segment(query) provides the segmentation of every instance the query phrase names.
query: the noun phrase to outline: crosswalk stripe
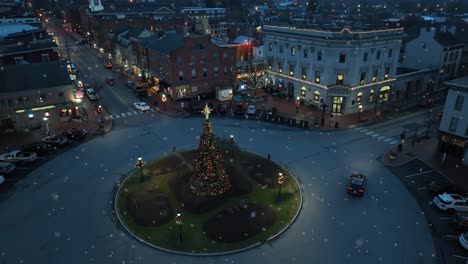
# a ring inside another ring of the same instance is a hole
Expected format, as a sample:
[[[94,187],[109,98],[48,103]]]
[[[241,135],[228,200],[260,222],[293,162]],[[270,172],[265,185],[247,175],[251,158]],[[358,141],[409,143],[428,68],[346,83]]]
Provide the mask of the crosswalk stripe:
[[[367,132],[366,135],[371,135],[376,133],[371,131],[369,132]]]
[[[155,112],[155,109],[151,108],[150,109],[151,112]]]
[[[110,118],[110,116],[105,116],[104,118],[105,120],[109,120]]]
[[[355,130],[361,130],[363,128],[357,127],[355,128],[353,129]]]
[[[396,140],[393,141],[389,143],[391,144],[394,145],[392,144],[397,144],[399,142]]]
[[[137,114],[139,113],[136,111],[131,112],[136,115]]]
[[[372,135],[372,139],[373,137],[374,139],[379,136],[380,136],[380,135],[376,133]]]
[[[388,142],[392,140],[392,138],[388,138],[384,140],[384,142]]]
[[[126,116],[125,113],[121,113],[121,116],[124,117]]]
[[[131,116],[133,114],[130,112],[125,113],[129,116]]]
[[[368,131],[367,129],[364,129],[359,132],[364,133]]]
[[[112,116],[115,118],[120,118],[119,114],[116,114]]]
[[[379,140],[379,141],[387,137],[385,136],[381,136],[376,139]]]

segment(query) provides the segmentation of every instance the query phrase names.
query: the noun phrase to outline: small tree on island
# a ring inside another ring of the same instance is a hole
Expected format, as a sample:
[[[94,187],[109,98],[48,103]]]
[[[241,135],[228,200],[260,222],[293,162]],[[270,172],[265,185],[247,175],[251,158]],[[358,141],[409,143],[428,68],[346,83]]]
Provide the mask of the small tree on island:
[[[192,192],[198,196],[204,197],[211,196],[217,196],[222,194],[229,190],[231,186],[228,175],[226,174],[221,154],[218,149],[216,140],[209,117],[211,111],[207,104],[202,112],[205,114],[205,120],[198,150],[198,155],[195,161],[193,174],[189,181],[189,185]]]

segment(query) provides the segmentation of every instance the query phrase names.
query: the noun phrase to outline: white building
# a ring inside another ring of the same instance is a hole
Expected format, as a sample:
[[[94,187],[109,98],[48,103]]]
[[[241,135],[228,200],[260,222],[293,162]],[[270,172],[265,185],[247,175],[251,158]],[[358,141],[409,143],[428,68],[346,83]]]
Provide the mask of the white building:
[[[468,165],[468,118],[466,118],[468,115],[468,76],[465,77],[448,81],[444,83],[448,87],[448,92],[439,129],[439,150],[444,153],[451,155],[463,160],[465,165]]]
[[[395,80],[401,42],[404,35],[402,29],[373,30],[369,31],[356,31],[346,28],[339,31],[332,31],[271,26],[264,26],[263,30],[264,42],[264,55],[267,74],[265,79],[266,87],[286,93],[289,98],[299,97],[304,104],[314,105],[318,108],[322,103],[328,106],[328,111],[335,113],[347,114],[359,111],[361,109],[377,108],[378,102],[382,103],[391,99],[392,86]]]

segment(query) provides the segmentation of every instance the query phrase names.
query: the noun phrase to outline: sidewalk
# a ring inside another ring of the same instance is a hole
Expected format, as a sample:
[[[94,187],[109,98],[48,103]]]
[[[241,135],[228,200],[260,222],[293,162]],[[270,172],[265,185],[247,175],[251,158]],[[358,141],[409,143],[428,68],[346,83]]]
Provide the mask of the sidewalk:
[[[86,120],[70,120],[62,123],[50,124],[49,128],[52,135],[61,135],[66,129],[74,128],[85,129],[88,133],[88,137],[108,133],[112,128],[112,119],[103,118],[103,123],[101,127],[99,123],[101,119],[100,114],[96,115],[92,105],[87,101],[82,105],[87,109],[88,119]],[[40,128],[40,129],[28,132],[18,132],[2,135],[0,142],[0,153],[3,153],[8,146],[10,150],[19,149],[23,145],[41,141],[42,138],[46,137],[47,133],[45,125]],[[107,116],[104,109],[103,113],[103,117]]]
[[[386,151],[382,157],[383,164],[387,166],[399,166],[407,163],[415,159],[421,160],[431,167],[440,174],[442,175],[452,183],[465,189],[468,190],[468,180],[466,176],[468,175],[468,167],[464,166],[461,161],[457,160],[453,157],[447,155],[447,159],[445,165],[442,164],[442,156],[443,154],[437,151],[438,140],[436,136],[433,136],[429,139],[425,139],[415,143],[413,151],[411,152],[411,139],[408,139],[401,153],[397,151],[398,146],[396,144]],[[390,157],[391,153],[397,153],[397,159],[391,159]]]

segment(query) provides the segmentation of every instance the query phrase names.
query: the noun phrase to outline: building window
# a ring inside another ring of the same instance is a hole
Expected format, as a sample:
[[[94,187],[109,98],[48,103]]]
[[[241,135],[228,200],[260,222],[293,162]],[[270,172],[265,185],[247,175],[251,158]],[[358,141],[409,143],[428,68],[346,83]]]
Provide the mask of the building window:
[[[366,82],[365,78],[366,80],[366,72],[361,72],[360,81],[360,85],[364,85]]]
[[[378,78],[379,71],[377,68],[375,71],[374,69],[374,74],[372,80],[372,82],[376,82]]]
[[[368,54],[366,51],[363,56],[363,61],[366,62],[367,62],[368,58]]]
[[[356,100],[356,104],[360,105],[361,103],[362,105],[362,92],[359,92],[357,95]]]
[[[376,59],[379,60],[380,60],[381,52],[381,50],[378,50],[376,55]]]
[[[308,49],[307,48],[303,48],[303,58],[307,58],[308,56]]]
[[[385,72],[384,79],[386,80],[390,79],[389,78],[390,67],[386,67]]]
[[[447,62],[448,55],[446,52],[444,55],[444,60],[443,58],[444,62]]]
[[[321,61],[322,59],[322,51],[317,51],[317,61]]]
[[[179,71],[179,80],[182,81],[184,80],[183,71]]]
[[[207,69],[208,68],[203,68],[203,77],[207,77],[208,74]]]
[[[302,66],[302,71],[301,76],[302,74],[302,80],[306,80],[307,78],[307,68],[303,67]]]
[[[390,48],[388,54],[388,58],[391,58],[393,54],[393,50],[394,49]]]
[[[346,55],[344,54],[340,54],[339,57],[339,63],[345,63],[346,57]]]
[[[369,102],[373,102],[374,100],[375,91],[372,89],[371,91],[370,89],[369,96]]]
[[[390,92],[390,88],[389,86],[385,86],[381,88],[379,94],[379,102],[388,101],[389,99]]]
[[[294,76],[294,65],[291,64],[290,67],[289,75],[292,76]]]
[[[304,87],[301,87],[301,98],[304,99],[305,99],[306,95],[306,87],[302,86]]]
[[[206,55],[202,55],[202,63],[207,63],[207,56]]]
[[[58,94],[59,100],[64,100],[65,96],[64,97],[64,92],[59,92]]]
[[[191,56],[190,59],[190,65],[194,65],[196,61],[196,60],[195,56]]]
[[[219,57],[219,53],[217,52],[216,51],[213,55],[214,60],[217,61],[218,61]]]
[[[194,69],[192,69],[192,79],[195,80],[196,78],[196,70]]]
[[[269,51],[272,51],[272,47],[273,47],[272,43],[268,43],[268,47]]]
[[[9,108],[13,108],[13,100],[10,98],[8,98],[7,101],[7,107]]]
[[[461,95],[457,95],[457,96],[454,109],[457,111],[461,111],[463,106],[464,98],[465,97]]]
[[[284,72],[283,71],[282,63],[280,62],[278,62],[278,72],[280,73]]]
[[[296,48],[294,47],[292,47],[290,48],[291,56],[295,56],[296,52]]]
[[[449,131],[451,132],[455,132],[457,130],[458,122],[458,118],[454,117],[452,118],[451,119],[449,126]]]
[[[315,83],[320,83],[320,71],[316,70],[315,73]]]
[[[313,102],[318,104],[319,102],[320,95],[319,91],[314,91]]]
[[[23,57],[14,57],[16,65],[17,64],[22,64],[24,62]]]
[[[49,62],[50,60],[49,54],[41,54],[42,60],[44,62]]]
[[[218,77],[218,68],[216,65],[213,69],[214,76],[217,77]]]
[[[184,62],[183,57],[179,56],[178,58],[177,56],[177,62],[179,66],[183,66]]]
[[[283,47],[281,44],[279,47],[279,53],[283,53]]]
[[[337,76],[336,84],[338,84],[342,85],[344,82],[344,74],[342,73],[338,73]]]
[[[39,97],[39,102],[42,103],[46,101],[46,95],[45,94],[41,94]]]

